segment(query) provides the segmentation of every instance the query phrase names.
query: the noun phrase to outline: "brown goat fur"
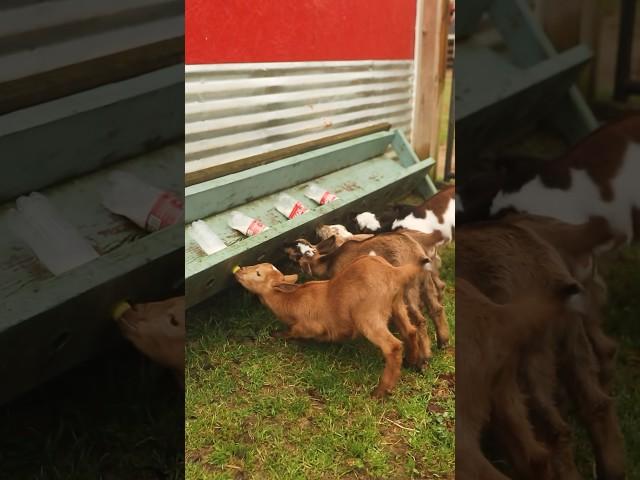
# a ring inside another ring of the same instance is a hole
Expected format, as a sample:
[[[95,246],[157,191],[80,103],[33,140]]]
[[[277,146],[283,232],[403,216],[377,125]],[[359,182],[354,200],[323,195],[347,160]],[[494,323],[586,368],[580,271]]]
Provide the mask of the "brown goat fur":
[[[522,376],[534,415],[544,427],[549,437],[558,440],[554,446],[556,453],[566,446],[568,427],[556,405],[554,396],[555,384],[549,382],[549,377],[560,378],[579,411],[589,412],[598,411],[600,416],[584,414],[583,419],[592,434],[592,441],[602,478],[616,478],[624,469],[623,448],[618,421],[598,377],[597,361],[586,332],[587,316],[583,313],[570,322],[554,322],[528,350],[521,353]],[[499,303],[505,303],[529,290],[542,287],[549,279],[570,275],[570,269],[557,249],[534,232],[534,228],[530,225],[525,228],[512,222],[496,221],[460,227],[457,240],[461,247],[457,249],[457,274],[477,285],[489,298]],[[582,297],[582,312],[589,313],[593,296],[587,288]],[[567,384],[567,379],[571,379],[572,384]],[[570,472],[574,467],[568,466]]]
[[[143,353],[154,361],[172,370],[180,385],[184,388],[184,375],[185,355],[184,350],[186,334],[185,323],[185,297],[176,297],[164,301],[136,304],[116,320],[123,335],[130,341]]]
[[[405,231],[380,234],[366,240],[357,242],[348,242],[336,249],[334,236],[314,246],[305,240],[298,240],[296,246],[285,249],[291,260],[296,261],[304,273],[320,278],[330,278],[341,271],[357,257],[373,253],[385,259],[395,266],[411,263],[425,255],[432,258],[435,251],[435,246],[442,238],[440,232],[429,235],[418,232],[409,233]],[[427,359],[431,357],[431,342],[427,330],[426,321],[422,313],[421,305],[423,301],[436,327],[436,334],[439,347],[445,347],[449,340],[449,330],[437,285],[433,279],[438,273],[433,271],[421,273],[408,287],[405,298],[412,322],[418,329],[421,347]],[[304,245],[304,255],[300,249],[300,245]],[[414,239],[418,235],[420,243]]]
[[[457,384],[456,407],[456,446],[457,472],[460,478],[495,479],[508,479],[485,458],[480,446],[480,438],[483,429],[493,423],[508,452],[519,479],[540,479],[551,478],[551,460],[548,450],[536,439],[527,415],[525,399],[517,383],[517,370],[520,352],[533,342],[549,323],[557,319],[563,320],[568,309],[568,301],[575,293],[576,283],[568,276],[565,283],[557,278],[550,277],[548,287],[541,290],[529,290],[523,298],[514,298],[507,304],[496,304],[464,278],[456,278],[457,355],[461,358],[456,367]]]
[[[407,284],[428,267],[430,260],[425,255],[412,264],[394,267],[382,258],[366,256],[355,259],[349,266],[329,280],[296,284],[297,275],[285,276],[272,265],[265,263],[239,269],[235,274],[237,280],[248,290],[256,295],[288,328],[281,336],[285,338],[297,338],[336,342],[364,336],[381,350],[385,358],[385,367],[378,385],[371,395],[379,398],[391,392],[399,378],[403,354],[403,343],[390,333],[388,326],[390,317],[406,341],[409,363],[418,365],[421,361],[416,329],[409,320],[403,298]]]

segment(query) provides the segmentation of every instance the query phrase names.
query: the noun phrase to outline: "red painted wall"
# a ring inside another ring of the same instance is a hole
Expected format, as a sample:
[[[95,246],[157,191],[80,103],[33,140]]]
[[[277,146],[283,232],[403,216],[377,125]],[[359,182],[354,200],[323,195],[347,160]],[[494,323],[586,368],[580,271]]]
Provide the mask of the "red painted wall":
[[[390,59],[413,59],[416,0],[185,0],[186,14],[186,64],[254,62],[344,60]]]

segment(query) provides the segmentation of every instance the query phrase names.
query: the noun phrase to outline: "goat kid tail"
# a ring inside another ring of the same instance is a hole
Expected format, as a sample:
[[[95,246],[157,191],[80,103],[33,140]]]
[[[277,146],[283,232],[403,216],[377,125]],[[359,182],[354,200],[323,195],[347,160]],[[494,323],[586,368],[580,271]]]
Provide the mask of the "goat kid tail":
[[[408,264],[398,267],[396,267],[400,274],[401,275],[400,282],[403,286],[420,274],[420,273],[432,271],[431,259],[426,255],[418,258],[416,262]]]

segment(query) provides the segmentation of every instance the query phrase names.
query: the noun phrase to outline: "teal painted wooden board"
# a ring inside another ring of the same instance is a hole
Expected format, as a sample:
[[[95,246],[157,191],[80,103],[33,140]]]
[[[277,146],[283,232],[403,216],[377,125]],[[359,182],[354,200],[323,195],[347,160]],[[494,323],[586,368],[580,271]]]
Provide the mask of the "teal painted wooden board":
[[[456,93],[456,128],[458,136],[465,140],[457,145],[461,158],[473,157],[474,153],[506,138],[523,128],[551,115],[566,98],[581,66],[591,58],[587,48],[580,46],[528,67],[519,67],[510,62],[504,53],[499,53],[486,47],[464,44],[459,46],[457,52]]]
[[[51,275],[31,253],[29,249],[10,235],[0,235],[0,386],[0,404],[93,356],[120,338],[109,315],[115,302],[125,299],[140,301],[158,299],[170,293],[176,283],[182,281],[184,274],[184,228],[179,225],[151,234],[144,232],[124,218],[112,214],[101,206],[98,192],[109,172],[116,168],[130,172],[157,186],[179,192],[182,188],[183,164],[183,143],[162,149],[42,191],[63,214],[94,246],[101,255],[98,259],[59,276]],[[15,204],[11,201],[0,206],[0,228],[6,232],[6,211]]]
[[[181,144],[167,147],[85,176],[41,191],[52,203],[80,232],[92,244],[99,254],[106,254],[145,235],[143,231],[127,220],[108,211],[100,203],[99,190],[105,183],[105,179],[109,172],[119,169],[129,172],[154,185],[177,192],[182,191],[183,165],[183,146]],[[22,290],[28,290],[42,282],[50,279],[54,276],[44,268],[27,247],[11,235],[0,235],[0,304]],[[15,200],[0,205],[0,228],[6,232],[6,215],[9,209],[15,207]],[[4,316],[0,316],[0,330],[4,320]]]
[[[231,270],[235,264],[248,264],[263,261],[276,262],[282,258],[282,244],[301,235],[311,236],[318,224],[342,221],[347,214],[381,205],[417,186],[428,194],[435,194],[435,188],[426,175],[428,168],[434,164],[433,160],[418,161],[400,132],[396,131],[386,137],[376,133],[368,139],[375,148],[370,152],[380,152],[384,150],[378,143],[384,138],[387,145],[394,145],[399,148],[367,159],[354,159],[343,153],[352,150],[354,143],[350,141],[314,151],[315,155],[304,154],[287,160],[292,164],[298,164],[305,173],[301,176],[287,176],[287,182],[279,184],[280,190],[253,200],[251,192],[242,192],[248,201],[240,206],[235,199],[229,203],[227,196],[230,183],[221,178],[219,184],[225,188],[209,190],[208,195],[212,202],[230,207],[202,218],[213,231],[228,245],[224,250],[208,256],[203,252],[189,234],[189,224],[185,230],[185,274],[188,306],[195,305],[231,284],[232,279]],[[246,238],[226,225],[231,209],[237,209],[255,218],[259,218],[271,228],[255,237]],[[281,191],[285,191],[304,204],[310,211],[291,220],[287,219],[273,207],[276,199]],[[311,179],[336,194],[340,199],[323,206],[318,206],[302,194]],[[243,172],[244,176],[236,177],[238,184],[243,184],[244,178],[255,178],[258,183],[261,177],[253,175],[259,167]],[[326,167],[319,163],[317,159],[323,159],[332,165],[330,173],[323,173]],[[368,140],[363,137],[356,144],[363,145]],[[342,168],[334,168],[343,162]]]
[[[542,119],[556,126],[570,142],[575,141],[595,128],[597,123],[591,111],[573,84],[579,68],[588,61],[590,54],[586,47],[580,47],[558,54],[534,17],[526,0],[461,0],[458,5],[457,26],[468,37],[457,43],[456,74],[456,119],[459,138],[465,139],[457,148],[461,158],[474,157],[478,150],[491,147],[502,138],[525,132],[527,127]],[[487,15],[491,28],[480,35],[475,32],[480,18],[483,14]],[[502,42],[489,44],[480,39],[488,33],[497,33]]]
[[[340,143],[338,147],[333,145],[240,172],[188,187],[185,191],[185,200],[186,204],[185,221],[189,222],[236,206],[245,204],[253,198],[258,198],[283,189],[291,185],[303,182],[347,166],[359,163],[367,159],[383,153],[394,136],[394,132],[380,132]]]
[[[179,65],[42,104],[0,116],[0,159],[3,173],[0,177],[0,202],[6,202],[21,194],[48,187],[72,177],[86,174],[117,162],[183,139],[184,135],[184,113],[182,108],[175,108],[176,100],[182,97],[184,90],[184,67]]]

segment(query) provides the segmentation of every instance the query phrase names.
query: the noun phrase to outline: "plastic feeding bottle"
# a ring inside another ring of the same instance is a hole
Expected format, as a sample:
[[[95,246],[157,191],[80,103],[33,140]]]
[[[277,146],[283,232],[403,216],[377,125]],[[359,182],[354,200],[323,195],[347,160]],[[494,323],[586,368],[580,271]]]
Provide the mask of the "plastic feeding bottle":
[[[293,219],[297,216],[307,212],[307,210],[302,203],[296,200],[292,197],[285,193],[281,193],[278,198],[275,205],[276,209],[286,217],[289,219]]]
[[[336,195],[328,191],[316,184],[312,183],[307,188],[304,193],[307,197],[313,200],[320,205],[324,205],[337,199]]]
[[[126,312],[132,308],[132,307],[128,302],[124,301],[120,301],[112,308],[111,315],[113,320],[119,320]]]
[[[203,251],[208,255],[215,253],[225,248],[225,244],[209,227],[203,220],[196,220],[191,225],[191,235]]]
[[[254,236],[268,229],[260,220],[248,216],[238,211],[232,211],[228,224],[231,227],[246,236]]]
[[[34,191],[28,196],[19,197],[16,201],[16,208],[8,211],[8,225],[11,232],[29,246],[35,255],[52,274],[58,275],[98,258],[98,254],[89,242],[80,234],[78,230],[63,217],[49,201],[46,197]]]
[[[133,175],[120,171],[114,171],[109,175],[106,186],[102,191],[102,202],[105,207],[114,213],[128,218],[141,228],[153,232],[182,221],[184,208],[183,200],[173,193],[161,190],[140,180]]]

